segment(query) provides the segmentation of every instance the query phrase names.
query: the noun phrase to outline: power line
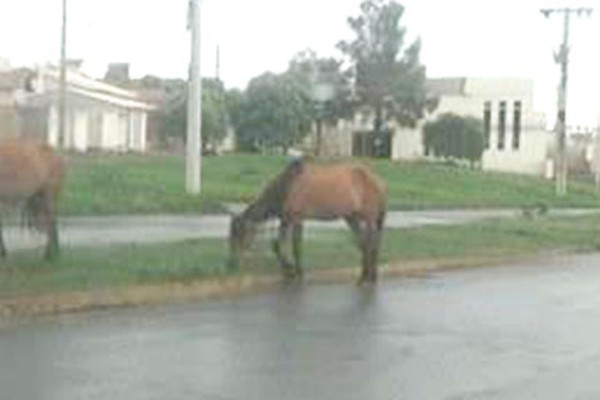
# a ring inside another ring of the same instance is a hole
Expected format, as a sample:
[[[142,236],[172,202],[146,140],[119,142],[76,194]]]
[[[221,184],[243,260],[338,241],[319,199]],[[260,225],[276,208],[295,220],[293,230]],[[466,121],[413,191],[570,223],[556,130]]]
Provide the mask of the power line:
[[[593,10],[592,8],[549,8],[540,10],[543,15],[548,18],[554,13],[563,14],[563,40],[559,51],[553,55],[556,63],[560,64],[561,70],[561,76],[558,91],[558,103],[556,128],[558,136],[555,171],[556,193],[560,196],[566,195],[567,191],[567,179],[568,171],[566,149],[566,107],[569,54],[569,38],[570,16],[575,13],[577,17],[586,16],[590,16]]]

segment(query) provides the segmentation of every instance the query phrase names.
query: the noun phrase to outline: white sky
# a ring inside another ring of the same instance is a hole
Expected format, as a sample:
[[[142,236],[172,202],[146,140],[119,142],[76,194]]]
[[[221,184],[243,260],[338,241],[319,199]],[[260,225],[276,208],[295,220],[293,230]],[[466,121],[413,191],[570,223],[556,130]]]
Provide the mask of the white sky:
[[[592,5],[597,11],[591,18],[573,18],[571,37],[572,48],[570,69],[568,118],[570,124],[593,125],[598,123],[600,78],[600,49],[597,44],[600,33],[600,0],[505,0],[496,2],[477,0],[399,0],[407,9],[402,24],[407,27],[410,39],[420,35],[422,42],[422,61],[427,66],[428,76],[528,77],[536,80],[536,108],[548,113],[548,121],[554,118],[559,67],[553,63],[552,54],[561,41],[562,21],[558,15],[546,20],[539,12],[540,7]],[[249,79],[268,70],[281,72],[295,53],[310,47],[322,55],[339,55],[334,45],[342,38],[352,38],[345,19],[358,14],[360,0],[203,0],[203,76],[214,76],[216,45],[221,47],[221,77],[228,87],[244,87]],[[164,77],[186,77],[189,57],[189,37],[186,27],[187,0],[69,0],[69,32],[68,57],[85,59],[84,68],[93,76],[102,77],[109,62],[130,62],[133,76],[152,74]],[[8,59],[16,66],[55,61],[59,58],[61,0],[0,0],[0,56]]]

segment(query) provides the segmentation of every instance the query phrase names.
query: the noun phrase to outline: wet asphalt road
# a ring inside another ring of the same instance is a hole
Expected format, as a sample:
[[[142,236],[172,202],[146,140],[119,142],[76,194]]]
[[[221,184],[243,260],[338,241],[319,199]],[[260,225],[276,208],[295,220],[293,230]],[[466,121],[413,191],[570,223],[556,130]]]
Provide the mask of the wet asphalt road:
[[[66,217],[59,220],[61,243],[66,246],[98,246],[129,243],[150,243],[202,238],[226,238],[230,219],[228,215],[156,215],[154,216],[115,216],[93,217]],[[386,221],[386,228],[407,228],[428,225],[459,224],[483,219],[519,217],[522,210],[510,209],[481,209],[477,210],[437,210],[415,211],[389,211]],[[44,244],[45,237],[14,226],[5,228],[5,237],[8,250],[13,250],[40,247]],[[314,228],[321,229],[347,229],[343,222],[320,222],[310,221],[308,225],[309,231]],[[600,212],[593,209],[557,209],[550,212],[554,215],[581,215]]]
[[[105,311],[0,325],[0,400],[130,399],[284,400],[288,399],[373,400],[414,399],[418,400],[537,399],[600,399],[600,254],[556,258],[527,265],[436,273],[426,277],[382,281],[377,287],[363,288],[348,284],[298,287],[229,299],[182,306]]]

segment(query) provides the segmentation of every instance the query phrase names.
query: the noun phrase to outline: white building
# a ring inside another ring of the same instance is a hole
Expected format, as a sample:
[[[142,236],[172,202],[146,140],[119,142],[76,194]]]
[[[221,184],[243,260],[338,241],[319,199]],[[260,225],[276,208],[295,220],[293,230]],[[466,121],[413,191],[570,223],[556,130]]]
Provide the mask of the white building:
[[[428,93],[439,98],[439,104],[435,111],[427,116],[427,120],[433,120],[442,114],[449,113],[480,118],[484,121],[484,132],[486,139],[486,147],[482,160],[482,169],[490,170],[526,173],[540,175],[545,174],[548,156],[548,149],[553,137],[546,129],[546,124],[544,115],[533,110],[533,81],[528,79],[506,78],[442,78],[428,80],[427,89]],[[416,129],[398,129],[393,139],[392,152],[392,159],[411,159],[423,157],[422,124]]]
[[[95,149],[117,151],[145,151],[147,147],[147,126],[148,112],[154,109],[154,106],[141,100],[136,93],[91,78],[81,73],[77,64],[68,66],[66,78],[67,86],[65,141],[65,148],[81,151]],[[0,116],[5,124],[11,127],[9,132],[2,133],[38,138],[52,145],[56,145],[58,141],[58,93],[59,69],[51,67],[44,67],[34,70],[22,69],[10,71],[0,75]]]
[[[543,175],[547,169],[548,149],[553,140],[553,135],[547,131],[544,114],[533,111],[533,81],[528,79],[505,78],[442,78],[427,80],[427,96],[439,98],[438,107],[414,128],[401,127],[390,121],[387,126],[392,132],[390,139],[382,138],[373,140],[389,140],[388,146],[390,157],[395,160],[416,160],[426,158],[423,142],[422,127],[428,121],[434,120],[441,114],[448,113],[479,118],[484,121],[487,143],[482,160],[482,168],[486,170],[505,171]],[[372,130],[372,117],[367,113],[358,113],[352,122],[339,121],[338,126],[328,128],[323,135],[326,154],[347,156],[357,154],[357,149],[365,145],[362,133]]]

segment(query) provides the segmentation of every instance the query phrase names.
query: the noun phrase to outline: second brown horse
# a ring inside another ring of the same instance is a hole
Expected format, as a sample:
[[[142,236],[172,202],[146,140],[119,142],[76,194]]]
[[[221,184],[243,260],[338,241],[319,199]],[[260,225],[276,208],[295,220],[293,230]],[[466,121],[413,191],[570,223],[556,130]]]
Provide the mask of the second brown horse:
[[[49,146],[29,140],[14,138],[8,138],[0,141],[0,205],[5,206],[15,206],[22,205],[24,220],[28,226],[46,234],[48,239],[45,251],[45,259],[52,259],[58,254],[59,244],[56,220],[56,199],[61,190],[65,173],[65,166],[62,158],[55,154]],[[2,234],[2,223],[0,218],[0,256],[5,257],[7,253]]]
[[[355,235],[362,254],[362,265],[361,282],[374,282],[377,277],[377,269],[378,257],[387,204],[387,189],[384,183],[365,166],[351,163],[318,164],[299,159],[290,163],[265,189],[256,201],[248,206],[242,213],[232,219],[230,230],[230,263],[235,266],[239,265],[241,254],[251,240],[257,224],[275,218],[280,220],[278,237],[273,244],[273,248],[285,275],[289,279],[300,278],[302,274],[302,243],[303,223],[304,219],[316,219],[327,220],[343,218]],[[289,260],[285,250],[290,233],[292,234],[293,261]]]

